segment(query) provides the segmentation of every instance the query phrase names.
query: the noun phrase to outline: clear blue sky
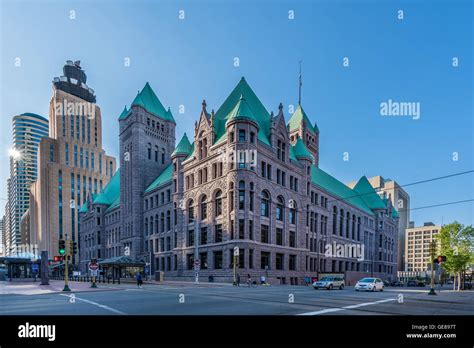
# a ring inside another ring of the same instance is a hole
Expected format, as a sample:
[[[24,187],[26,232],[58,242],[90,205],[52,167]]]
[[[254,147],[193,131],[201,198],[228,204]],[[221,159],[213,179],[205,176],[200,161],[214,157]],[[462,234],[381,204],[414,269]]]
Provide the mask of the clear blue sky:
[[[118,156],[118,117],[125,104],[129,104],[148,80],[166,108],[170,106],[177,122],[177,139],[185,132],[191,135],[204,97],[210,108],[217,109],[243,75],[247,80],[268,110],[277,110],[278,104],[296,104],[298,96],[298,61],[303,60],[303,106],[310,119],[317,122],[320,130],[320,151],[321,167],[345,183],[363,176],[383,175],[403,184],[473,169],[473,55],[472,2],[466,1],[152,1],[1,1],[1,79],[0,180],[0,198],[6,198],[7,151],[11,143],[11,116],[25,112],[32,112],[47,116],[52,77],[62,75],[62,67],[66,60],[81,60],[102,111],[105,150],[113,155]],[[412,208],[474,198],[474,174],[408,187]],[[438,223],[457,220],[465,224],[473,224],[473,202],[456,205],[413,211],[411,215],[418,225],[426,221]],[[382,117],[379,113],[379,104],[389,100],[421,103],[421,117],[418,121],[408,117]],[[342,64],[343,57],[350,58],[350,67],[344,68]],[[459,68],[452,67],[452,57],[459,57]],[[131,57],[131,67],[124,67],[124,57]],[[15,57],[21,57],[21,67],[14,67]],[[404,20],[398,20],[396,12],[404,10]],[[294,10],[295,20],[288,19],[288,10]],[[240,67],[234,67],[234,57],[240,57]],[[185,105],[185,114],[177,113],[180,104]],[[351,160],[343,162],[343,152],[348,152]],[[452,161],[452,152],[459,153],[459,161]],[[180,9],[185,11],[185,20],[178,19]],[[70,9],[75,11],[76,20],[69,19]],[[1,214],[6,200],[0,200]]]

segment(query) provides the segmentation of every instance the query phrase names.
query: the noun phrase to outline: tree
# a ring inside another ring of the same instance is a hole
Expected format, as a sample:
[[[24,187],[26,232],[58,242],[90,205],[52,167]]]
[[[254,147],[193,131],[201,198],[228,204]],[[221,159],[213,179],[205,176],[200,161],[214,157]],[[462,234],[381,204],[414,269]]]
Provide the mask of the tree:
[[[474,229],[471,225],[465,226],[456,221],[448,225],[444,225],[439,233],[436,237],[438,241],[440,254],[446,256],[446,262],[443,263],[443,266],[447,271],[455,276],[454,289],[456,291],[456,277],[457,279],[457,290],[461,290],[461,275],[470,263],[474,262]]]

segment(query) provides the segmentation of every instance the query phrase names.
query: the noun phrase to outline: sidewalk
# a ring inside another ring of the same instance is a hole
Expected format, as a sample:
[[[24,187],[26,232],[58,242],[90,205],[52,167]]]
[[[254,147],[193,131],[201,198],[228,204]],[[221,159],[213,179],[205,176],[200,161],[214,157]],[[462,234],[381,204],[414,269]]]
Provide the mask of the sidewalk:
[[[40,281],[38,279],[37,282],[30,281],[30,282],[23,281],[19,282],[14,282],[4,281],[0,282],[0,295],[33,295],[57,293],[62,293],[64,286],[64,280],[49,280],[49,285],[40,285]],[[79,292],[102,291],[121,290],[120,286],[105,284],[98,284],[98,288],[90,288],[91,283],[83,282],[78,282],[72,281],[68,283],[72,293]]]
[[[202,282],[196,283],[193,281],[178,281],[166,280],[161,282],[153,280],[144,280],[143,283],[145,285],[169,286],[180,287],[187,287],[191,286],[208,288],[213,287],[220,287],[231,286],[234,284],[228,283]],[[121,284],[136,284],[136,281],[131,279],[121,279]]]

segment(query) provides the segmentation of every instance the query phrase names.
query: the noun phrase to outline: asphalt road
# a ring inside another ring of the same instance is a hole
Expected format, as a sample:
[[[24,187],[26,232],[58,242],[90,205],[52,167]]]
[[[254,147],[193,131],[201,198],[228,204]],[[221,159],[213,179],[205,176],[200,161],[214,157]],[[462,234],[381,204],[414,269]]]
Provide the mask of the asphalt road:
[[[474,290],[458,293],[444,290],[436,296],[427,295],[428,288],[388,288],[383,292],[357,292],[351,287],[341,290],[315,290],[311,287],[298,286],[238,287],[214,285],[210,287],[155,285],[146,285],[140,289],[132,284],[122,284],[106,291],[67,293],[58,293],[35,295],[0,295],[0,315],[474,315]],[[109,287],[102,284],[103,289]]]

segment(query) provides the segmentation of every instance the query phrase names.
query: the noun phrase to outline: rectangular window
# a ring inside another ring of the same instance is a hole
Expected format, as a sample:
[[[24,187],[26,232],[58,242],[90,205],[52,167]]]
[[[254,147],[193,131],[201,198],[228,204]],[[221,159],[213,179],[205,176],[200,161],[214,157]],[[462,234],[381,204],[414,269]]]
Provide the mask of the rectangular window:
[[[83,149],[81,146],[80,151],[80,167],[83,168]]]
[[[281,228],[276,228],[276,244],[279,245],[283,245],[283,229]]]
[[[194,268],[194,254],[187,254],[187,269],[189,270],[193,270]]]
[[[267,166],[267,178],[270,180],[272,180],[272,167],[269,163]]]
[[[94,152],[91,152],[91,169],[94,170],[95,166],[95,156]]]
[[[253,220],[249,220],[248,222],[249,234],[249,239],[252,240],[253,240]]]
[[[256,133],[252,132],[250,134],[250,141],[252,144],[255,143],[255,134]]]
[[[206,245],[208,240],[207,231],[207,227],[201,227],[200,236],[200,245]]]
[[[207,269],[208,267],[208,259],[207,261],[208,256],[207,252],[204,252],[199,254],[200,260],[200,265],[201,269]]]
[[[103,154],[99,153],[99,173],[102,174],[102,155]]]
[[[62,133],[63,137],[66,137],[66,117],[63,113],[62,115]]]
[[[264,243],[269,243],[269,227],[266,225],[261,225],[261,242]]]
[[[249,260],[249,266],[248,264],[249,269],[253,269],[253,263],[254,253],[253,249],[249,249],[249,257],[248,262]]]
[[[52,144],[50,144],[50,161],[53,162],[54,162],[54,145]]]
[[[217,243],[222,242],[222,224],[219,224],[215,225],[215,242]]]
[[[239,129],[239,142],[245,142],[246,140],[246,131],[242,129]]]
[[[190,246],[194,246],[194,230],[189,230],[188,233],[187,244],[188,248]]]
[[[222,269],[222,251],[216,251],[212,254],[214,254],[214,269]]]
[[[282,186],[286,186],[286,173],[282,171],[281,174],[281,184]]]
[[[276,262],[275,266],[277,270],[283,270],[284,260],[284,254],[278,253],[276,255]]]
[[[245,239],[245,220],[241,219],[239,219],[239,239]]]
[[[69,166],[69,147],[68,143],[65,143],[65,155],[66,165]]]
[[[70,115],[70,137],[73,138],[74,138],[74,115]]]
[[[87,122],[87,143],[90,144],[90,140],[91,136],[89,135],[91,135],[90,130],[90,120],[88,117]]]
[[[289,255],[289,270],[291,271],[295,271],[296,269],[296,255]]]
[[[264,179],[266,176],[266,164],[263,160],[261,163],[261,175]]]
[[[262,250],[261,255],[261,269],[269,269],[270,267],[270,252],[263,252]]]
[[[86,169],[89,169],[89,152],[87,149],[85,152],[85,165]]]
[[[296,247],[296,232],[292,231],[290,231],[289,234],[289,246],[292,247]]]

